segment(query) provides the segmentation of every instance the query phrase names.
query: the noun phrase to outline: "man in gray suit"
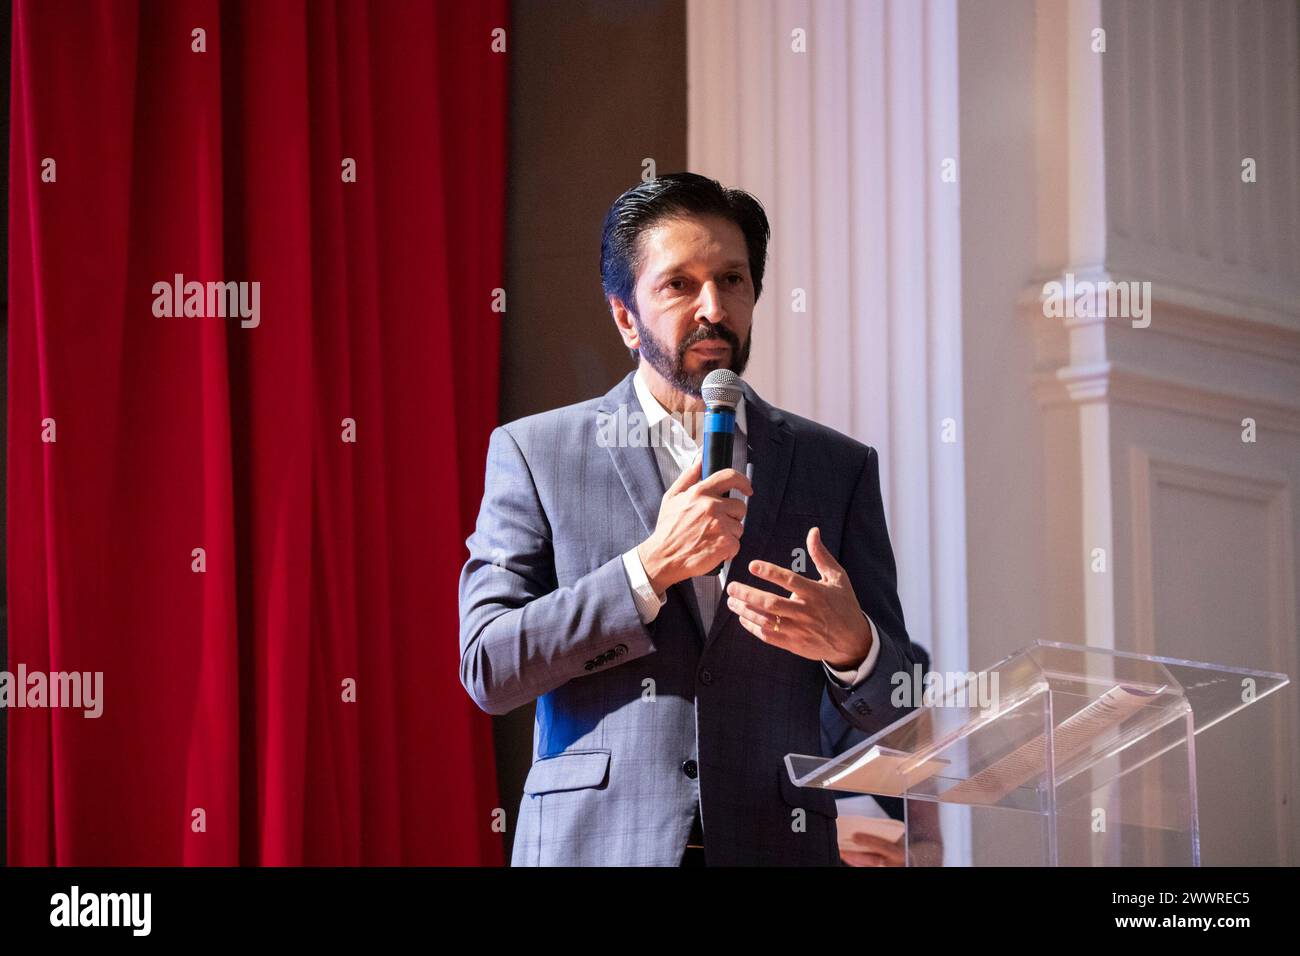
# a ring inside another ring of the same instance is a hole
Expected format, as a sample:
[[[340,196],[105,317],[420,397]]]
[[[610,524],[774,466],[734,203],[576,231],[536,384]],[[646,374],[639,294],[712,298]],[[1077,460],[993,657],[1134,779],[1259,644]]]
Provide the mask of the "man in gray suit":
[[[513,852],[513,865],[828,865],[838,863],[833,795],[794,787],[784,769],[784,754],[819,752],[824,693],[859,731],[875,732],[905,715],[890,703],[891,674],[909,672],[915,662],[899,603],[874,450],[823,425],[770,406],[746,383],[737,409],[734,465],[701,481],[701,383],[715,367],[743,373],[750,352],[752,312],[762,288],[769,228],[762,206],[751,195],[686,172],[641,183],[618,198],[607,216],[602,239],[601,280],[615,323],[638,366],[603,397],[524,418],[492,430],[483,501],[460,581],[461,682],[481,709],[499,715],[536,700],[533,764],[526,780]]]

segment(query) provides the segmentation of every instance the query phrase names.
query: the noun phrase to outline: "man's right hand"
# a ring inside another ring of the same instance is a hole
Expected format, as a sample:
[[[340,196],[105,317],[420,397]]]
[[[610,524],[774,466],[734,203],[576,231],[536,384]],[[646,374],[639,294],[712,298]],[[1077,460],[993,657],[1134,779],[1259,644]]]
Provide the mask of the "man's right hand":
[[[709,573],[738,553],[747,502],[727,496],[732,489],[739,489],[747,498],[753,494],[752,484],[744,475],[731,468],[717,472],[702,481],[702,457],[701,453],[666,491],[661,501],[655,531],[636,548],[651,585],[658,595],[677,582]]]

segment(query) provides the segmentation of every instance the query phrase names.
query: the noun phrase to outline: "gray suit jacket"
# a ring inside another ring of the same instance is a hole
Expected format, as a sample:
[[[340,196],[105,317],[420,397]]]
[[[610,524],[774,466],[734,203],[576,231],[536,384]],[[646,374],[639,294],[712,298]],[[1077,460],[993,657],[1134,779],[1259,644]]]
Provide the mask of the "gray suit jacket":
[[[896,591],[896,569],[883,516],[876,451],[823,425],[770,406],[745,385],[754,491],[730,579],[773,590],[747,571],[754,558],[790,567],[814,523],[849,576],[861,605],[875,624],[882,645],[872,675],[852,690],[829,678],[821,662],[801,658],[755,639],[722,602],[706,635],[690,581],[674,585],[654,622],[641,624],[621,556],[653,531],[664,489],[652,447],[620,445],[610,419],[641,412],[630,373],[604,397],[524,418],[492,430],[483,501],[459,583],[461,681],[474,700],[486,712],[500,715],[537,700],[532,767],[526,780],[513,852],[513,865],[678,865],[699,803],[708,865],[836,865],[835,802],[830,792],[794,788],[784,770],[784,754],[821,752],[821,706],[824,693],[858,729],[873,733],[905,715],[890,704],[890,674],[911,669],[914,660]],[[803,574],[818,577],[810,558]]]

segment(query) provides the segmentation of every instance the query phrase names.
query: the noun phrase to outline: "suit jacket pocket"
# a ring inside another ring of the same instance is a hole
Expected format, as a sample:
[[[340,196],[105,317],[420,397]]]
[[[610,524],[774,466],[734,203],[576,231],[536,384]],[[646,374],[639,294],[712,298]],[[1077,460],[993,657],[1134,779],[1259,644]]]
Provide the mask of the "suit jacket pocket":
[[[790,779],[786,769],[783,764],[779,770],[779,783],[782,796],[789,807],[804,809],[808,812],[817,814],[834,819],[837,815],[836,800],[829,791],[798,787]]]
[[[606,783],[612,753],[607,750],[588,750],[584,751],[569,751],[541,758],[533,764],[524,784],[524,793],[529,795],[601,787]]]

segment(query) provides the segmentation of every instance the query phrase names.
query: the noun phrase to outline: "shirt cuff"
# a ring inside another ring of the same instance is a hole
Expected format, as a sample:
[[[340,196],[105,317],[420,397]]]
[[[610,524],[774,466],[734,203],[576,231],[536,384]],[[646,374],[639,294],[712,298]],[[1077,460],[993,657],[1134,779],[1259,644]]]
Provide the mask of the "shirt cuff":
[[[656,594],[651,585],[635,546],[623,555],[624,566],[637,610],[643,624],[648,624],[653,621],[666,601],[666,595]]]
[[[872,640],[871,648],[866,657],[856,670],[842,670],[832,667],[823,660],[827,672],[847,687],[855,687],[871,674],[879,654],[880,641],[876,627],[869,617],[863,612],[871,628]]]

